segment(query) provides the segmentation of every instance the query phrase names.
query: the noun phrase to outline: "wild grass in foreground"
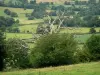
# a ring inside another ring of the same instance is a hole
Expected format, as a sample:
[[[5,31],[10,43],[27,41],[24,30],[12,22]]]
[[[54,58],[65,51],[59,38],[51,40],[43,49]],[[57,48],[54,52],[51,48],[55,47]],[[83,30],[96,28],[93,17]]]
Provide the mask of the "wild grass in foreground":
[[[1,72],[0,75],[100,75],[100,61],[98,62],[87,63],[72,65],[66,66],[52,67],[47,68],[35,69],[31,69],[23,70],[8,72]]]

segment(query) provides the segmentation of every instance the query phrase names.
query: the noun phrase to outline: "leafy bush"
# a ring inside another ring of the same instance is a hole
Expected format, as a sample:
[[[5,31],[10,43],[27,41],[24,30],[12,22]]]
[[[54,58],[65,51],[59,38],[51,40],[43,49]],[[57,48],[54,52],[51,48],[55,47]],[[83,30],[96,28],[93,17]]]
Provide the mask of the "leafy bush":
[[[28,13],[25,14],[26,17],[30,17],[32,15]]]
[[[4,39],[4,34],[2,30],[1,29],[0,27],[0,71],[2,71],[4,67],[4,62],[3,61],[5,58],[5,53],[6,55],[5,48],[5,39],[4,41],[5,37]]]
[[[4,12],[6,14],[11,16],[12,17],[18,17],[18,14],[15,12],[10,11],[9,9],[5,9]]]
[[[52,16],[57,16],[56,12],[50,12],[49,15]]]
[[[32,13],[31,12],[31,16],[35,16],[33,17],[39,19],[44,17],[46,13],[46,6],[45,5],[40,3],[39,5],[36,5]]]
[[[12,12],[8,9],[5,9],[4,12],[5,13],[8,15],[12,14],[10,13]]]
[[[11,17],[18,17],[18,14],[14,12],[11,12]]]
[[[83,46],[82,50],[78,50],[76,56],[78,64],[80,62],[89,62],[91,58],[91,55]]]
[[[18,27],[12,27],[14,28],[10,27],[6,30],[8,30],[8,32],[15,33],[19,33],[20,31]]]
[[[6,49],[7,56],[5,60],[6,68],[6,70],[9,66],[12,70],[12,68],[25,68],[29,66],[28,57],[28,45],[23,41],[19,39],[15,38],[11,39],[8,39],[6,45],[7,51]]]
[[[86,44],[86,48],[91,55],[91,60],[100,60],[100,35],[93,35],[87,40]]]
[[[14,18],[7,17],[1,16],[0,17],[0,27],[3,26],[7,27],[12,26],[15,22]]]
[[[50,34],[52,35],[48,34],[50,35],[46,35],[39,39],[36,44],[35,48],[33,48],[31,53],[30,60],[31,64],[32,62],[33,67],[39,67],[52,66],[63,65],[67,64],[71,64],[75,62],[77,60],[73,58],[75,57],[74,55],[77,49],[77,43],[74,39],[72,35],[68,34]]]
[[[28,20],[33,20],[34,18],[34,16],[30,16],[29,15]]]
[[[0,6],[4,6],[5,5],[3,0],[0,1]]]
[[[18,25],[20,21],[17,19],[16,22]]]
[[[96,31],[94,27],[90,28],[90,31],[88,32],[92,33],[96,33]]]

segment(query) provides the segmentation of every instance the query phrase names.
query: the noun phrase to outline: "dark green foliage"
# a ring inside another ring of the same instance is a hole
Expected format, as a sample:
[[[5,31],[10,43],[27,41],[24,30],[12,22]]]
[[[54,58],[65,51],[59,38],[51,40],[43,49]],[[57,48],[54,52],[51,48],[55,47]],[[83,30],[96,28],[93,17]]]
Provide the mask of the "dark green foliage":
[[[78,58],[77,63],[82,62],[88,62],[92,60],[90,60],[91,58],[91,54],[83,47],[81,51],[81,49],[77,51],[76,56],[77,60]]]
[[[42,4],[38,4],[40,5],[36,5],[31,15],[32,16],[35,18],[40,19],[38,18],[43,18],[45,16],[46,12],[46,7]]]
[[[26,17],[30,17],[32,15],[30,13],[26,13],[25,15]]]
[[[34,18],[34,16],[30,16],[29,15],[28,20],[33,20]]]
[[[7,56],[5,60],[6,68],[10,67],[13,68],[25,68],[29,66],[28,55],[28,45],[23,41],[19,39],[15,38],[11,39],[8,39],[6,45],[7,51],[6,49]]]
[[[30,4],[36,4],[36,0],[30,0]]]
[[[64,23],[63,21],[63,26],[74,27],[78,27],[76,26],[82,27],[86,26],[86,25],[83,19],[81,19],[77,14],[76,16],[72,16],[72,18],[65,18]]]
[[[8,15],[11,15],[11,11],[9,9],[5,9],[4,12],[5,13]]]
[[[5,4],[4,5],[4,0],[0,0],[0,6],[4,6]]]
[[[98,16],[93,16],[93,17],[89,19],[87,24],[88,24],[89,27],[95,27],[93,26],[100,27],[100,20]]]
[[[70,5],[70,2],[66,1],[65,0],[64,5]]]
[[[75,57],[74,54],[76,52],[77,48],[77,43],[74,39],[72,35],[68,34],[53,34],[49,35],[46,35],[39,39],[36,44],[35,48],[32,49],[30,60],[34,68],[35,67],[39,67],[52,66],[63,65],[67,64],[71,64],[75,62],[74,57]]]
[[[15,22],[16,21],[12,18],[8,17],[0,16],[0,27],[3,26],[7,27],[12,26]]]
[[[4,12],[6,14],[11,16],[12,17],[18,17],[18,14],[15,12],[10,11],[9,9],[5,9]]]
[[[52,12],[50,12],[49,15],[52,16],[57,16],[56,11]]]
[[[17,19],[16,22],[18,25],[20,21]]]
[[[5,58],[5,53],[6,55],[5,48],[5,42],[4,38],[5,40],[4,33],[3,31],[5,30],[2,30],[1,26],[0,28],[0,71],[2,71],[4,67],[4,62],[3,61]]]
[[[90,31],[88,32],[92,33],[96,33],[96,31],[94,27],[90,28]]]
[[[11,17],[18,17],[18,14],[14,12],[11,12]]]
[[[43,25],[38,25],[36,32],[38,34],[43,34],[44,33],[44,29]]]
[[[78,5],[85,5],[89,3],[86,1],[81,1],[75,0],[75,4]]]
[[[28,0],[9,0],[8,4],[5,4],[10,7],[20,8],[24,8],[24,5],[28,3]]]
[[[52,8],[50,9],[55,10],[59,10],[64,11],[65,9],[66,8],[62,5],[58,5],[60,6],[52,6]]]
[[[87,40],[86,44],[86,48],[91,55],[91,60],[100,60],[100,35],[93,35]]]
[[[8,32],[13,33],[20,33],[20,32],[19,28],[15,27],[10,27],[6,30],[8,30]]]

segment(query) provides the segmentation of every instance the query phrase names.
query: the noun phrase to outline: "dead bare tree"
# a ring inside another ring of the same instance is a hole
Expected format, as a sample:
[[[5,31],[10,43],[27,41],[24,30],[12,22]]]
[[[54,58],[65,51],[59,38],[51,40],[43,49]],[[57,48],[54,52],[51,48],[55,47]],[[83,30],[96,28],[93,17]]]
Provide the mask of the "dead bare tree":
[[[65,17],[64,16],[65,12],[59,11],[57,13],[56,11],[57,17],[53,19],[55,20],[52,21],[52,17],[48,15],[46,15],[48,20],[48,23],[45,23],[45,20],[44,22],[45,26],[46,24],[49,29],[49,33],[51,33],[49,34],[56,33],[60,30],[60,28],[63,22]],[[54,25],[54,23],[57,21],[59,21],[59,23],[56,28]]]

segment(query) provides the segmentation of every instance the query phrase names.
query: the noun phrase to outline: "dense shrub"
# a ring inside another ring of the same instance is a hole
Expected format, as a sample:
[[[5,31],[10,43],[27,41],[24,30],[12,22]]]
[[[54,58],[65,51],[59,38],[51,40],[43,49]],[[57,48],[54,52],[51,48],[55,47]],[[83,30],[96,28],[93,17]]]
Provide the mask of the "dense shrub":
[[[94,27],[90,28],[90,31],[88,32],[92,33],[96,33],[96,31]]]
[[[0,6],[4,6],[5,5],[3,0],[0,1]]]
[[[25,68],[29,66],[28,57],[28,45],[23,41],[19,39],[15,38],[11,39],[8,39],[6,45],[7,51],[6,49],[7,56],[5,60],[6,68],[7,70],[9,66],[11,69],[14,68]]]
[[[3,26],[7,27],[12,26],[15,22],[16,21],[12,18],[8,17],[0,16],[0,27]]]
[[[2,71],[4,67],[4,62],[3,61],[5,58],[5,52],[6,54],[5,49],[5,39],[4,41],[5,37],[4,39],[4,34],[2,30],[1,29],[0,27],[0,71]]]
[[[20,21],[17,19],[16,22],[18,25]]]
[[[32,15],[28,13],[25,14],[26,17],[30,17]]]
[[[38,25],[36,32],[38,34],[43,34],[44,33],[44,29],[43,25]]]
[[[35,16],[33,17],[39,19],[44,17],[46,13],[46,6],[44,4],[40,3],[40,4],[35,6],[33,12],[32,11],[31,16]]]
[[[5,9],[4,12],[6,14],[11,16],[12,17],[18,17],[18,14],[15,12],[10,11],[9,9]]]
[[[91,55],[83,46],[82,50],[78,50],[76,54],[77,61],[78,63],[81,62],[90,62],[91,60],[90,61],[91,57]]]
[[[65,5],[71,5],[70,2],[65,1],[64,4]]]
[[[20,31],[18,27],[12,27],[14,28],[10,27],[6,30],[8,30],[8,32],[15,33],[19,33]]]
[[[18,17],[18,14],[14,12],[11,12],[11,17]]]
[[[33,67],[41,67],[50,66],[54,66],[61,65],[70,64],[74,63],[76,59],[74,59],[75,56],[74,55],[77,49],[77,43],[74,39],[72,35],[68,34],[53,34],[51,35],[46,35],[39,39],[36,44],[35,48],[32,49],[31,55],[30,60],[31,58],[30,62],[32,63]]]
[[[65,9],[66,8],[62,5],[58,5],[60,6],[52,6],[51,10],[59,10],[64,11]]]
[[[56,11],[54,12],[50,12],[49,15],[52,16],[57,16]]]
[[[28,20],[33,20],[34,18],[34,16],[30,16],[29,15]]]
[[[4,12],[5,13],[8,15],[12,14],[10,13],[12,12],[8,9],[5,9]]]
[[[100,60],[100,35],[93,35],[87,40],[86,44],[86,48],[91,55],[91,60]]]

